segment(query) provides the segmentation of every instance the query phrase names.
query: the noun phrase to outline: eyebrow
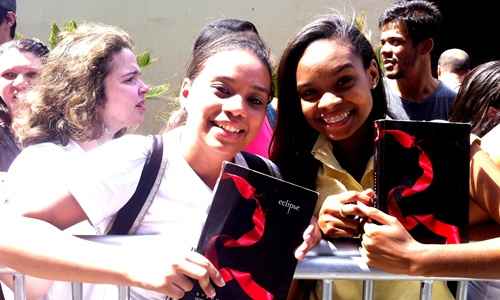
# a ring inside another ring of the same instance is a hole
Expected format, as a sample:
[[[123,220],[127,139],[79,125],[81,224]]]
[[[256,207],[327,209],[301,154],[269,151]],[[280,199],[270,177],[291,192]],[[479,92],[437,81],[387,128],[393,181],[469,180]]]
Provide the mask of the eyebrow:
[[[263,87],[262,86],[253,84],[251,87],[259,91],[263,92],[267,94],[269,94],[271,93],[270,89]],[[237,81],[235,79],[230,77],[224,76],[219,76],[221,77],[216,77],[216,79],[226,81],[233,82]]]
[[[140,70],[135,69],[133,70],[132,70],[128,72],[124,73],[126,74],[121,75],[122,79],[124,77],[127,77],[131,75],[139,75],[141,74]]]
[[[328,72],[328,76],[333,76],[347,69],[355,68],[354,67],[354,66],[351,62],[347,62],[347,63],[337,66]],[[307,87],[311,83],[307,82],[303,84],[299,84],[297,81],[297,90]]]

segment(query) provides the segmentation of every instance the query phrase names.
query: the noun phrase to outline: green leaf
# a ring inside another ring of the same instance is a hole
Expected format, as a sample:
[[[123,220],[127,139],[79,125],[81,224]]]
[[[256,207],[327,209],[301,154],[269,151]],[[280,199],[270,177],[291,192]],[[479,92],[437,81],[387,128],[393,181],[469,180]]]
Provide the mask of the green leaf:
[[[52,49],[56,46],[59,41],[59,37],[60,29],[56,23],[52,23],[51,26],[48,39],[49,47]]]
[[[156,98],[166,93],[169,89],[169,84],[167,83],[165,84],[163,84],[151,87],[149,91],[146,95],[146,99]]]
[[[365,33],[365,31],[367,27],[367,16],[365,12],[361,12],[360,14],[355,16],[354,22],[355,26],[360,32]]]
[[[72,20],[71,20],[67,22],[64,27],[65,31],[72,32],[73,32],[77,29],[77,25],[76,21]]]
[[[137,63],[141,69],[142,69],[150,65],[152,62],[151,56],[149,52],[148,51],[144,51],[143,53],[137,55],[136,57]]]

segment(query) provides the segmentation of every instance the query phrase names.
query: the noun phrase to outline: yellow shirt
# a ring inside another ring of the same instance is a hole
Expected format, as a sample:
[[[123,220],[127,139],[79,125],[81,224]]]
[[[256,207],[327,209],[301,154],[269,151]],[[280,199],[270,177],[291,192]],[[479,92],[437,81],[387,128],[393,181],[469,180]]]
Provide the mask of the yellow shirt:
[[[312,150],[312,154],[317,160],[321,162],[321,166],[318,172],[317,182],[317,189],[320,194],[316,211],[317,213],[327,196],[351,190],[358,191],[362,191],[368,188],[373,188],[374,170],[374,162],[372,156],[368,162],[360,183],[356,180],[344,169],[340,165],[333,153],[331,142],[325,136],[320,135]],[[374,300],[405,300],[420,299],[420,281],[374,281]],[[362,282],[353,280],[335,280],[333,291],[333,299],[354,300],[362,299]],[[433,295],[432,299],[454,299],[444,282],[437,281],[433,285]],[[321,295],[321,284],[318,284],[317,295]]]

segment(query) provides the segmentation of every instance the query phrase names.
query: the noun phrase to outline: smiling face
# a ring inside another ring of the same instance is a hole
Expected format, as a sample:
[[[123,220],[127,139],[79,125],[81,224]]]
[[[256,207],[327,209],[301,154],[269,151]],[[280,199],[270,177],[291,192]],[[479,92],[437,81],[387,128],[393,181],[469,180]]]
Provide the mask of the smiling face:
[[[271,86],[271,77],[265,65],[249,50],[236,49],[234,50],[224,50],[213,55],[206,60],[201,71],[193,80],[185,79],[181,92],[181,95],[184,99],[188,116],[186,126],[195,137],[196,146],[211,151],[218,151],[231,158],[248,144],[257,134],[265,115],[265,108],[270,98]]]
[[[10,48],[0,55],[0,92],[2,98],[11,112],[15,111],[18,99],[18,95],[30,87],[34,80],[38,77],[41,66],[41,59],[29,52],[20,51],[16,48]]]
[[[110,70],[104,81],[105,89],[105,99],[104,104],[100,111],[105,125],[110,131],[115,132],[123,128],[139,125],[143,122],[145,111],[145,95],[150,88],[142,81],[140,70],[137,64],[135,55],[130,49],[124,48],[112,56],[110,66]]]
[[[390,22],[381,27],[381,48],[380,52],[384,67],[386,76],[390,79],[395,79],[406,78],[416,64],[418,57],[418,49],[413,44],[411,40],[404,24],[400,22]]]
[[[330,39],[321,39],[310,44],[299,61],[296,73],[298,94],[301,99],[302,110],[305,118],[311,127],[334,141],[341,141],[349,138],[366,122],[373,106],[371,90],[377,84],[379,76],[375,60],[370,65],[366,71],[360,57],[353,53],[350,46],[346,42]]]

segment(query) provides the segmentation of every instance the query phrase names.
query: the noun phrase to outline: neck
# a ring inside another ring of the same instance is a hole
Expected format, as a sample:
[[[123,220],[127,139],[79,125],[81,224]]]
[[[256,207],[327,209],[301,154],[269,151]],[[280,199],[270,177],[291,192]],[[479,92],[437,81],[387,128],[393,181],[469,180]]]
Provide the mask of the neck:
[[[99,138],[93,140],[80,142],[77,142],[82,149],[86,151],[87,151],[91,150],[99,146],[112,139],[118,131],[119,130],[116,131],[104,130],[102,134]]]
[[[181,150],[186,161],[197,174],[210,188],[214,188],[221,170],[223,161],[226,160],[231,161],[235,155],[224,155],[223,153],[219,153],[210,148],[210,146],[202,145],[196,141],[196,137],[192,137],[187,134],[181,134]],[[187,133],[184,129],[182,133]]]
[[[353,136],[345,140],[339,141],[333,141],[332,144],[333,152],[337,160],[343,168],[359,182],[363,175],[367,164],[374,151],[374,131],[371,121],[367,121]]]
[[[410,101],[421,102],[434,93],[439,84],[438,80],[432,76],[430,57],[426,56],[415,63],[415,68],[408,73],[404,78],[394,80],[390,80],[391,87],[398,91],[402,98]]]

